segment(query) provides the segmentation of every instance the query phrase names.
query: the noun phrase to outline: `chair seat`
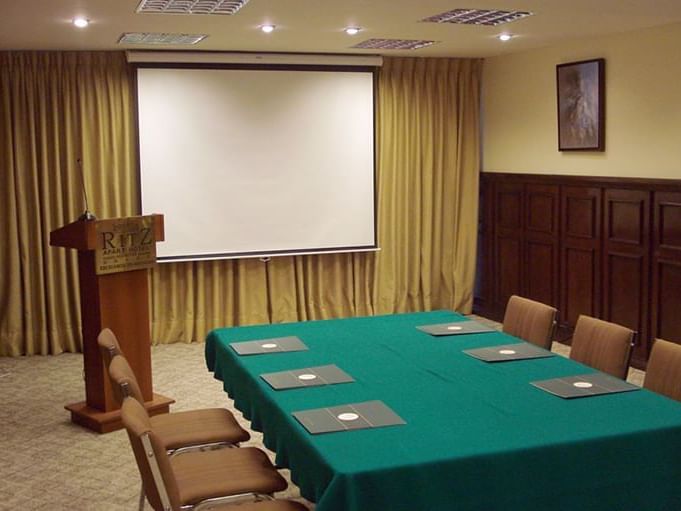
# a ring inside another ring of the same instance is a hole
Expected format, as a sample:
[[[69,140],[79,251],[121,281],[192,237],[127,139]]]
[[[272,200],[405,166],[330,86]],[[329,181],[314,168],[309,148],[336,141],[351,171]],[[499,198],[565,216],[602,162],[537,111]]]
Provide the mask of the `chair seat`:
[[[269,494],[286,489],[287,485],[286,480],[274,469],[265,453],[255,448],[241,448],[237,449],[223,449],[199,452],[190,452],[173,457],[170,461],[176,478],[181,505],[195,504],[205,499],[251,492]]]
[[[196,445],[219,442],[236,443],[246,441],[250,438],[249,433],[240,427],[233,415],[227,409],[217,408],[167,413],[158,415],[150,418],[154,431],[163,442],[168,450]]]
[[[230,504],[211,507],[211,510],[216,511],[309,511],[306,507],[296,502],[285,500],[272,500],[270,501],[263,501],[236,505]]]

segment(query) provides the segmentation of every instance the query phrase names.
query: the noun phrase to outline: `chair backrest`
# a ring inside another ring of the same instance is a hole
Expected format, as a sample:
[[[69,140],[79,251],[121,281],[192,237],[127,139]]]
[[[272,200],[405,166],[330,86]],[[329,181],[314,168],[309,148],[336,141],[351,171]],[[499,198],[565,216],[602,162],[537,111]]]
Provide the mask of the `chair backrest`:
[[[105,366],[107,368],[115,355],[123,355],[120,345],[116,336],[109,328],[104,328],[98,336],[97,341]]]
[[[551,349],[553,334],[557,313],[557,309],[536,301],[513,295],[508,301],[504,317],[502,331],[547,349]]]
[[[681,402],[681,345],[660,339],[655,339],[648,362],[643,386],[652,391],[666,396]]]
[[[109,373],[115,398],[121,404],[126,396],[130,396],[134,398],[143,405],[144,401],[142,392],[134,373],[127,360],[124,356],[119,354],[113,357],[109,365]]]
[[[159,511],[165,511],[169,507],[174,511],[181,509],[177,482],[164,445],[154,433],[146,409],[135,399],[128,397],[123,402],[121,409],[122,421],[126,429],[141,477],[145,495],[154,510]]]
[[[623,326],[580,314],[576,324],[572,340],[572,346],[570,354],[570,358],[604,372],[622,379],[626,379],[628,372],[631,355],[636,332]]]

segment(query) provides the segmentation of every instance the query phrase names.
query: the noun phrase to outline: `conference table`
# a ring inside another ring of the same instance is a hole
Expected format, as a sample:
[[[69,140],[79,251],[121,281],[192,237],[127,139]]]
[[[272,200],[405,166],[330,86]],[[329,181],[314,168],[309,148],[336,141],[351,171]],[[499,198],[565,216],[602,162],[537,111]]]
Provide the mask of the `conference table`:
[[[205,350],[207,365],[255,430],[263,431],[265,445],[276,453],[276,464],[291,469],[291,476],[306,499],[316,502],[316,511],[397,511],[590,510],[645,511],[681,509],[681,404],[643,389],[621,393],[566,400],[531,386],[532,381],[590,373],[595,370],[560,356],[486,364],[466,354],[462,350],[522,342],[501,332],[435,337],[418,330],[417,326],[468,320],[450,311],[431,312],[216,329],[208,335]],[[312,435],[292,416],[292,412],[380,399],[405,421],[404,425]],[[356,379],[351,383],[275,391],[260,374],[334,364]],[[304,351],[239,356],[229,343],[296,336],[309,348]]]

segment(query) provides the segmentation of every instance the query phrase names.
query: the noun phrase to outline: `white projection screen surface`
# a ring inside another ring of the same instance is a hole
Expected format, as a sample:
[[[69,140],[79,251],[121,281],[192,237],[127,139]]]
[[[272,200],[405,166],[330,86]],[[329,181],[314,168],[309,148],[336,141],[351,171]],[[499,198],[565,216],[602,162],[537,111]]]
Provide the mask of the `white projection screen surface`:
[[[284,70],[262,69],[188,69],[139,67],[137,71],[141,201],[143,214],[158,213],[165,215],[165,241],[156,247],[159,261],[268,256],[301,253],[376,250],[374,142],[374,104],[373,75],[371,71]]]

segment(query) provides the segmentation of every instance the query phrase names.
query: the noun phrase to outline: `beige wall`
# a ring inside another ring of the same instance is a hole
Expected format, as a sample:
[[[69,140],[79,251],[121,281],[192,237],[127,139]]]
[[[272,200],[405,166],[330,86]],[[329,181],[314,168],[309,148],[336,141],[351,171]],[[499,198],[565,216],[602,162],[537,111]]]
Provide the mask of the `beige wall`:
[[[483,78],[483,171],[497,172],[634,177],[681,178],[681,23],[657,28],[594,39],[583,40],[528,52],[486,59]],[[606,152],[559,152],[557,148],[557,114],[555,72],[557,64],[602,57],[606,59]]]

